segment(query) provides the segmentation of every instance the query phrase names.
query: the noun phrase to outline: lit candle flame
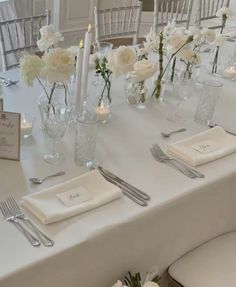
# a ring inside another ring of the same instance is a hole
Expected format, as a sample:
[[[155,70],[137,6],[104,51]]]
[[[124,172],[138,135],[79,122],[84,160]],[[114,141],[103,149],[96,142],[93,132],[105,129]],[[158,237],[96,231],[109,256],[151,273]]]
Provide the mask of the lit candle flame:
[[[88,32],[91,32],[91,28],[92,28],[90,23],[88,26]]]
[[[84,48],[83,40],[81,40],[79,44],[80,49]]]

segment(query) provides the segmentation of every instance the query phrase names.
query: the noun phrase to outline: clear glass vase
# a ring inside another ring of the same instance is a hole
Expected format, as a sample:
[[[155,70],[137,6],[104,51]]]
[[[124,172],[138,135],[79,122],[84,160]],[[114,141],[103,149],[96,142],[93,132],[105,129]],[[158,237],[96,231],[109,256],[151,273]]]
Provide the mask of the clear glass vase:
[[[140,108],[144,108],[145,106],[146,101],[148,97],[148,90],[145,84],[145,81],[139,82],[133,82],[131,79],[127,78],[126,77],[125,88],[126,98],[128,103],[133,106]]]
[[[61,138],[65,135],[71,116],[71,112],[72,110],[70,105],[64,99],[63,102],[58,101],[58,103],[56,99],[53,99],[50,104],[47,97],[45,94],[42,94],[38,101],[38,105],[40,113],[43,132],[50,138],[52,139],[53,144],[52,151],[49,153],[44,155],[44,160],[51,164],[57,164],[61,162],[64,158],[58,151],[58,144]]]
[[[221,82],[212,80],[207,80],[203,82],[203,83],[198,103],[196,109],[194,117],[195,122],[199,123],[203,125],[208,125],[211,120],[213,116],[216,104],[219,97],[222,93],[222,88],[223,86]]]

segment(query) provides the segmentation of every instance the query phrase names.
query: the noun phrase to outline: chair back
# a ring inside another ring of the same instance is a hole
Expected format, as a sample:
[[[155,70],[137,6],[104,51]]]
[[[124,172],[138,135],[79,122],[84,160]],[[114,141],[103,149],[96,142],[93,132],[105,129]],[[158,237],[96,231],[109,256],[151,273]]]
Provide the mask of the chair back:
[[[193,0],[154,0],[154,13],[153,30],[156,32],[160,31],[162,27],[166,25],[170,22],[174,21],[178,24],[183,22],[186,26],[187,29],[189,26],[191,15],[192,14]]]
[[[19,65],[19,61],[21,56],[25,53],[33,53],[38,50],[37,45],[37,41],[40,37],[40,33],[39,31],[41,27],[50,23],[50,11],[46,10],[45,14],[41,15],[9,20],[0,23],[0,46],[2,65],[2,70],[5,71],[10,69]]]
[[[111,39],[125,37],[133,37],[133,44],[137,44],[139,32],[142,7],[142,2],[138,1],[137,5],[123,7],[119,7],[101,10],[94,6],[95,24],[95,41],[98,45],[100,41],[105,41]]]
[[[199,8],[198,6],[199,12],[197,13],[201,16],[199,17],[198,16],[198,21],[197,25],[200,27],[203,21],[212,19],[216,18],[216,14],[218,10],[224,6],[229,7],[230,1],[231,0],[198,0]],[[213,22],[211,26],[211,22],[206,22],[207,26],[210,28],[219,28],[223,25],[222,24],[220,19],[218,23]]]

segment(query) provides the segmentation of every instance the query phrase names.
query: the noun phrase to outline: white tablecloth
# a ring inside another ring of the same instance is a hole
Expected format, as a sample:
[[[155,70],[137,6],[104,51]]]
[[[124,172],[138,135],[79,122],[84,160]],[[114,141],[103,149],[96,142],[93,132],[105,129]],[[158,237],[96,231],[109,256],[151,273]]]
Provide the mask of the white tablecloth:
[[[180,127],[180,125],[167,120],[168,115],[175,112],[170,106],[158,103],[149,103],[147,109],[140,110],[130,106],[125,102],[122,90],[122,78],[113,82],[113,114],[111,120],[99,130],[97,150],[97,162],[139,188],[150,194],[152,198],[148,207],[144,208],[137,205],[125,197],[112,203],[92,211],[55,224],[43,226],[34,219],[37,224],[56,242],[53,248],[33,248],[12,225],[0,218],[0,287],[54,287],[108,287],[118,279],[123,277],[128,270],[144,272],[154,265],[159,266],[160,273],[186,252],[202,243],[218,235],[236,228],[236,191],[236,153],[200,167],[198,169],[206,175],[206,179],[192,180],[166,165],[154,161],[148,149],[155,141],[165,148],[168,143],[193,135],[206,129],[193,122],[191,110],[195,106],[197,99],[193,97],[186,104],[186,112],[184,106],[181,115],[185,119],[182,124],[187,128],[187,132],[175,135],[169,139],[162,139],[160,131]],[[43,153],[52,145],[40,130],[40,122],[36,121],[33,138],[22,143],[21,162],[0,160],[0,200],[11,194],[18,200],[21,196],[64,181],[82,173],[86,170],[74,164],[73,159],[74,129],[73,125],[62,140],[61,149],[65,154],[67,160],[59,167],[49,165],[42,160]],[[13,111],[30,112],[38,116],[36,101],[40,91],[39,87],[27,88],[20,84],[9,88],[5,88],[4,101],[6,110]],[[217,107],[215,120],[231,129],[235,126],[235,82],[224,80],[225,89]],[[66,170],[65,176],[52,179],[41,186],[29,186],[28,178],[35,175],[42,176],[58,170]],[[11,71],[8,75],[13,78],[18,78],[17,71]]]

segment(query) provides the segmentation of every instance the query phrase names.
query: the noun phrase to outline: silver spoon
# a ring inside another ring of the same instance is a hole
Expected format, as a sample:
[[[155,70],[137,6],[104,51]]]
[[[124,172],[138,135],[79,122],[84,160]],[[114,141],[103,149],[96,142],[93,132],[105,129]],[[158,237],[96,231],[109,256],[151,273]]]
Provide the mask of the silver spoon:
[[[182,132],[186,131],[186,128],[180,128],[182,129],[175,130],[168,133],[162,132],[161,133],[162,136],[166,138],[170,137],[171,135],[175,133]]]
[[[47,179],[53,177],[64,175],[65,173],[66,172],[62,171],[45,177],[43,178],[31,178],[29,179],[32,183],[37,184],[41,184]]]

